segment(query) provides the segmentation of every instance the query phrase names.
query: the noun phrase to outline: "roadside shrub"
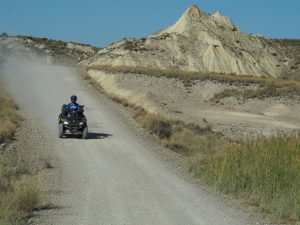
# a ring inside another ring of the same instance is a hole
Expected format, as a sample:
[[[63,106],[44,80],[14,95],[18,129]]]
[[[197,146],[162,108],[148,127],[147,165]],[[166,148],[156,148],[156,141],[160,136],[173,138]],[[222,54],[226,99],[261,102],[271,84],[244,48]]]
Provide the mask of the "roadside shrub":
[[[8,138],[12,136],[14,134],[16,127],[17,126],[10,121],[4,121],[2,125],[1,123],[0,130],[0,142],[4,140],[4,138]]]
[[[21,116],[20,115],[17,111],[17,107],[11,99],[0,95],[0,103],[1,101],[0,108],[0,125],[1,123],[0,130],[0,143],[4,141],[6,139],[11,137],[14,133],[18,124],[21,120]]]
[[[169,138],[172,133],[172,127],[169,121],[164,118],[158,114],[154,114],[148,113],[144,110],[138,110],[135,116],[135,119],[139,122],[140,122],[143,127],[147,129],[151,132],[158,136],[160,139]]]
[[[149,113],[144,110],[138,110],[134,117],[143,127],[158,136],[162,140],[162,144],[167,147],[177,152],[186,154],[201,153],[210,153],[216,149],[218,145],[216,143],[222,142],[220,140],[216,141],[217,134],[213,133],[213,132],[209,126],[201,127],[196,125],[190,124],[186,124],[180,121],[174,121],[166,118],[158,114]]]
[[[13,208],[16,208],[22,211],[27,214],[30,214],[34,208],[38,206],[40,199],[40,195],[39,191],[37,187],[32,179],[27,178],[16,182],[13,188],[13,194],[8,196],[9,202],[9,204],[11,204]]]
[[[202,152],[200,153],[208,153],[213,150],[212,149],[214,145],[213,141],[209,136],[197,134],[193,133],[193,131],[185,129],[180,130],[176,131],[170,136],[170,138],[164,142],[164,145],[176,151],[189,154]]]
[[[20,181],[15,181],[12,188],[0,203],[0,224],[4,224],[8,225],[12,224],[17,225],[25,224],[24,218],[31,214],[32,210],[38,206],[40,198],[40,195],[37,187],[31,179],[27,178]]]

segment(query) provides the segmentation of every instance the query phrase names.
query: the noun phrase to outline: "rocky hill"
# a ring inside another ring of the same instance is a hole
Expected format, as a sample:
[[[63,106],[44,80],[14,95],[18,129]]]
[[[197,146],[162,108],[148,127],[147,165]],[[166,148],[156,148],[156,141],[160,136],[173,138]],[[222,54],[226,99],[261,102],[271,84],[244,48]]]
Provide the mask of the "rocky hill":
[[[90,66],[104,66],[102,65],[125,67],[142,67],[147,68],[174,69],[207,73],[213,73],[278,77],[288,74],[296,74],[300,71],[299,66],[294,66],[295,62],[280,45],[281,44],[272,40],[258,35],[249,35],[240,30],[228,17],[221,15],[219,11],[212,15],[207,14],[202,11],[196,6],[192,4],[174,25],[167,28],[146,38],[138,39],[124,39],[119,42],[114,43],[99,51],[92,57],[82,62],[82,64]]]

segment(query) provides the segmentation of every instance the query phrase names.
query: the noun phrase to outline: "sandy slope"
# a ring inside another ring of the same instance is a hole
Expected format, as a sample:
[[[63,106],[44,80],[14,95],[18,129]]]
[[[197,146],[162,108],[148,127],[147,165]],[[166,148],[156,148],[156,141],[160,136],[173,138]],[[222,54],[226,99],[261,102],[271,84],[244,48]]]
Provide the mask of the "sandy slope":
[[[40,224],[92,224],[110,224],[117,225],[138,224],[191,225],[195,224],[208,225],[229,224],[227,225],[257,224],[250,214],[228,202],[225,202],[212,194],[197,188],[175,174],[151,153],[150,148],[144,140],[134,135],[120,118],[118,112],[113,111],[111,107],[105,104],[106,100],[102,97],[97,97],[90,87],[82,84],[75,70],[66,67],[39,65],[24,65],[15,62],[7,70],[5,80],[9,89],[22,109],[30,115],[29,119],[37,121],[47,134],[54,150],[58,156],[63,172],[63,190],[56,190],[61,196],[59,203],[62,209],[47,214],[44,220],[40,220]],[[61,105],[73,93],[77,94],[81,103],[86,104],[86,113],[92,134],[90,140],[72,139],[57,139],[57,115]]]
[[[91,78],[101,86],[104,91],[110,95],[127,100],[131,105],[135,105],[143,108],[150,112],[159,114],[189,123],[204,125],[203,120],[207,121],[215,131],[220,132],[229,137],[237,139],[260,135],[272,135],[282,132],[289,132],[299,130],[300,126],[300,118],[299,114],[300,106],[300,100],[286,97],[257,99],[237,100],[237,96],[223,99],[217,104],[212,100],[213,96],[221,92],[225,89],[237,89],[235,90],[247,89],[254,90],[258,85],[250,85],[223,83],[214,81],[208,81],[194,80],[188,82],[173,78],[151,76],[135,74],[110,73],[97,70],[89,70],[88,73]]]

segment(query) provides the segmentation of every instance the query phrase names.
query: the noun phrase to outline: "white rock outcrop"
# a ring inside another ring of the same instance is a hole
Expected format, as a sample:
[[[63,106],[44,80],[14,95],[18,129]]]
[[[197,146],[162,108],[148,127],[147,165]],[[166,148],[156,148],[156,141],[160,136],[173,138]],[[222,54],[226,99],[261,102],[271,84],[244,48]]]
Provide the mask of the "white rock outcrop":
[[[289,58],[282,54],[271,40],[257,36],[251,36],[243,32],[233,24],[233,23],[227,16],[222,16],[220,12],[210,15],[203,12],[196,6],[192,4],[184,13],[174,25],[169,27],[146,38],[138,39],[125,39],[119,42],[113,44],[101,50],[92,57],[81,63],[91,66],[99,65],[122,66],[154,68],[169,69],[175,69],[187,71],[194,71],[208,73],[214,73],[261,76],[270,76],[277,77],[283,74],[289,64]]]

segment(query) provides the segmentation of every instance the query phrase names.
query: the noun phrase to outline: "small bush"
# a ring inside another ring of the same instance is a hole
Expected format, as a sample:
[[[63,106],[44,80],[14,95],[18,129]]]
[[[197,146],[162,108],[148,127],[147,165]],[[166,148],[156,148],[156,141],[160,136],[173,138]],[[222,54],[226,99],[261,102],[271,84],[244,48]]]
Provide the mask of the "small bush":
[[[30,215],[33,209],[36,208],[39,202],[39,192],[33,180],[29,178],[20,178],[20,169],[11,166],[8,159],[1,155],[0,160],[0,225],[4,224],[7,225],[13,224],[14,225],[19,225],[24,224],[24,218],[29,215]]]
[[[6,139],[11,137],[14,133],[18,124],[21,120],[21,116],[20,115],[17,111],[17,107],[11,99],[7,97],[3,96],[2,97],[0,92],[0,103],[1,101],[0,108],[0,125],[1,123],[0,130],[0,143],[4,141]],[[1,91],[1,86],[0,89]]]
[[[213,149],[215,145],[214,143],[214,139],[206,135],[195,134],[193,131],[185,129],[181,129],[183,130],[176,131],[172,134],[170,138],[164,142],[165,146],[170,148],[176,151],[183,152],[189,154],[202,152],[200,153],[209,153],[214,150]]]
[[[37,187],[34,183],[32,179],[24,179],[16,182],[13,189],[13,195],[8,197],[10,203],[15,209],[15,207],[20,210],[27,214],[30,214],[34,208],[38,206],[40,199],[40,195],[39,191]]]
[[[174,121],[166,118],[158,114],[149,113],[144,110],[138,110],[134,118],[145,128],[156,135],[163,140],[162,143],[165,146],[177,152],[186,154],[199,153],[208,153],[215,150],[217,145],[215,144],[219,141],[215,141],[216,135],[209,126],[202,127],[191,124],[186,124],[180,121]]]
[[[9,225],[11,224],[18,225],[24,224],[24,218],[31,214],[32,210],[38,206],[40,198],[39,192],[36,185],[29,179],[23,179],[23,180],[15,182],[12,189],[4,198],[0,203],[0,224],[4,224]]]
[[[147,112],[143,110],[140,110],[136,113],[135,118],[136,120],[141,123],[143,127],[147,129],[159,137],[160,139],[169,138],[172,133],[172,128],[170,122],[168,121],[160,115],[156,114],[147,113]]]

